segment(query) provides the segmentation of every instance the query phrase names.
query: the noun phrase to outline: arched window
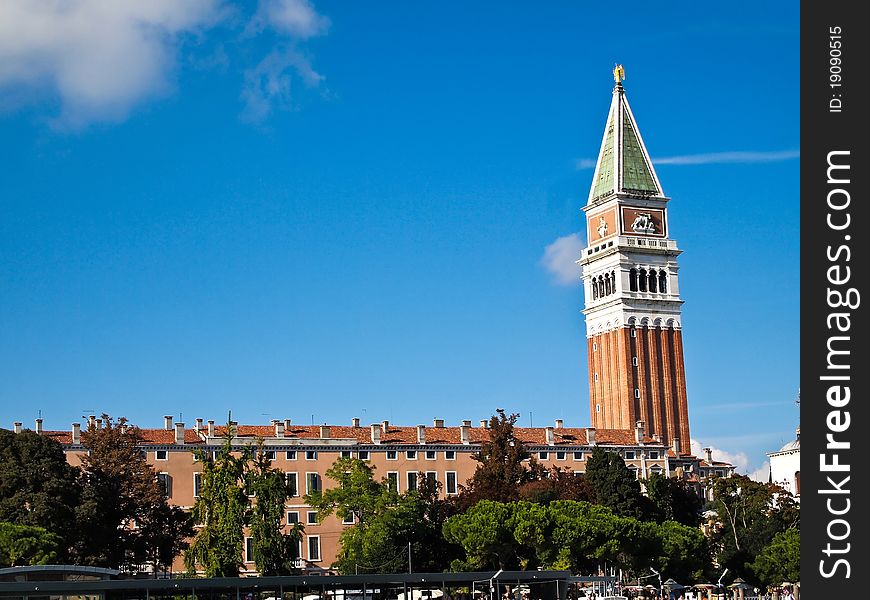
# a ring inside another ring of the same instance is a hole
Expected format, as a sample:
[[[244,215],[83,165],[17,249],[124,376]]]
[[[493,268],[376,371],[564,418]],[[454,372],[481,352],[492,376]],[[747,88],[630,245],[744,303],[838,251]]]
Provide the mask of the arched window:
[[[657,292],[657,271],[653,269],[649,273],[649,292]]]
[[[800,494],[800,471],[796,471],[795,474],[795,488],[794,495],[799,496]]]
[[[597,283],[596,279],[593,278],[591,282],[591,290],[592,300],[596,300],[598,297],[598,292]]]
[[[612,293],[616,293],[617,289],[617,284],[616,275],[615,271],[611,271]]]
[[[640,291],[645,292],[647,291],[647,273],[645,269],[640,269],[639,274],[639,283]]]
[[[632,268],[629,272],[630,291],[638,291],[638,273],[636,269]]]
[[[606,273],[604,277],[605,287],[605,295],[610,295],[612,291],[610,273]]]
[[[603,276],[599,276],[598,278],[599,292],[599,296],[604,298],[605,294],[605,285]]]
[[[668,288],[667,283],[667,274],[663,269],[659,273],[659,292],[663,293],[667,293]]]

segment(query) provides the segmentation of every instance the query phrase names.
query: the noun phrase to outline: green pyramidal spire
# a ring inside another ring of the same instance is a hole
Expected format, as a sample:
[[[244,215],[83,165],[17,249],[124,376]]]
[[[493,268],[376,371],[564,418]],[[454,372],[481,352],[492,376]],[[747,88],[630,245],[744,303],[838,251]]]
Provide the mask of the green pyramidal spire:
[[[613,72],[616,83],[602,143],[588,200],[588,204],[596,203],[618,193],[630,195],[649,196],[663,196],[662,190],[627,100],[622,83],[624,72],[620,64]]]

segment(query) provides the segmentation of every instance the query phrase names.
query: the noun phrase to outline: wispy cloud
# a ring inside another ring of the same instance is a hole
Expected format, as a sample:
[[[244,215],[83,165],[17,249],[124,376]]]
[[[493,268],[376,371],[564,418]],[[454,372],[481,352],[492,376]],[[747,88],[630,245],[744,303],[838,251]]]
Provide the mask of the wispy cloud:
[[[787,150],[783,151],[735,151],[697,154],[655,158],[651,159],[655,165],[691,165],[737,163],[754,163],[775,162],[799,158],[800,150]],[[585,158],[576,161],[576,169],[581,170],[591,169],[595,167],[597,160]]]
[[[749,457],[743,452],[732,453],[708,444],[704,444],[699,440],[691,439],[691,450],[694,455],[703,458],[705,455],[703,448],[710,448],[712,453],[712,459],[715,461],[722,461],[734,464],[738,473],[746,474],[749,464]]]
[[[759,468],[747,474],[751,479],[758,482],[767,483],[770,478],[770,464],[768,460],[765,460]]]
[[[539,263],[552,274],[554,282],[560,285],[576,285],[580,280],[580,267],[576,263],[584,246],[578,232],[559,238],[547,246]]]
[[[652,159],[654,164],[685,165],[731,163],[751,163],[774,162],[794,159],[800,156],[799,150],[787,150],[765,152],[743,151],[723,152],[655,158]]]

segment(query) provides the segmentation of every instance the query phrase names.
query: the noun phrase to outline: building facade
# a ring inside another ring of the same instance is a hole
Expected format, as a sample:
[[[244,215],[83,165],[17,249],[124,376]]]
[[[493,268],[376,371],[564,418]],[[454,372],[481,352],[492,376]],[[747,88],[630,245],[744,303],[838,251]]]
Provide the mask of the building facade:
[[[611,105],[587,203],[585,207],[588,245],[577,262],[581,265],[584,285],[589,378],[591,423],[597,428],[630,429],[641,423],[646,435],[672,446],[679,452],[691,448],[682,342],[681,300],[679,288],[677,256],[681,253],[669,232],[667,205],[669,199],[664,194],[627,99],[622,82],[625,73],[617,66]]]
[[[796,501],[800,502],[800,429],[798,426],[795,439],[789,442],[777,451],[767,454],[770,465],[770,481],[780,486],[792,494]]]

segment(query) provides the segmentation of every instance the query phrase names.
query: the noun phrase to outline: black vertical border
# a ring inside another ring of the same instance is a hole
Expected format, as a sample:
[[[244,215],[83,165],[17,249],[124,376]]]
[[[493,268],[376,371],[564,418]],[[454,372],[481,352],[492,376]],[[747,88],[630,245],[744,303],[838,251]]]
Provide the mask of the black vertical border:
[[[870,28],[858,14],[859,2],[814,0],[801,2],[801,118],[801,164],[800,168],[801,236],[800,268],[801,278],[801,596],[808,599],[851,597],[870,597],[870,540],[867,536],[869,501],[870,474],[862,457],[870,428],[866,406],[870,399],[867,382],[870,377],[870,347],[866,332],[866,312],[870,307],[870,289],[864,282],[870,280],[870,260],[860,258],[870,253],[870,223],[867,219],[867,181],[870,171],[867,159],[868,126],[864,114],[870,110],[865,82],[870,55],[867,42]],[[849,412],[849,427],[833,435],[837,441],[849,442],[849,449],[826,449],[831,411],[842,411],[831,418],[842,421]],[[852,287],[862,296],[857,307],[832,307],[828,301],[829,289],[846,293]],[[828,155],[837,151],[850,153],[837,155],[835,162],[851,165],[849,170],[836,171],[835,179],[849,178],[849,183],[828,183]],[[849,386],[850,400],[846,406],[832,407],[827,398],[831,385]],[[828,368],[830,336],[848,336],[832,343],[840,350],[849,349],[849,355],[838,355],[836,361],[850,368],[835,370]],[[849,332],[828,328],[831,313],[848,313]],[[822,454],[830,464],[836,452],[839,462],[850,466],[849,472],[824,472],[821,466]],[[824,375],[847,375],[848,381],[822,381]],[[833,211],[827,197],[835,188],[849,193],[833,192],[832,204],[848,206]],[[834,285],[828,277],[845,278],[848,266],[849,281]],[[842,226],[848,216],[848,227],[837,231],[828,224],[829,214],[833,225]],[[842,76],[841,86],[832,86],[832,74]],[[829,493],[837,485],[849,493]],[[841,516],[831,513],[847,509]],[[838,99],[843,104],[836,113]]]

